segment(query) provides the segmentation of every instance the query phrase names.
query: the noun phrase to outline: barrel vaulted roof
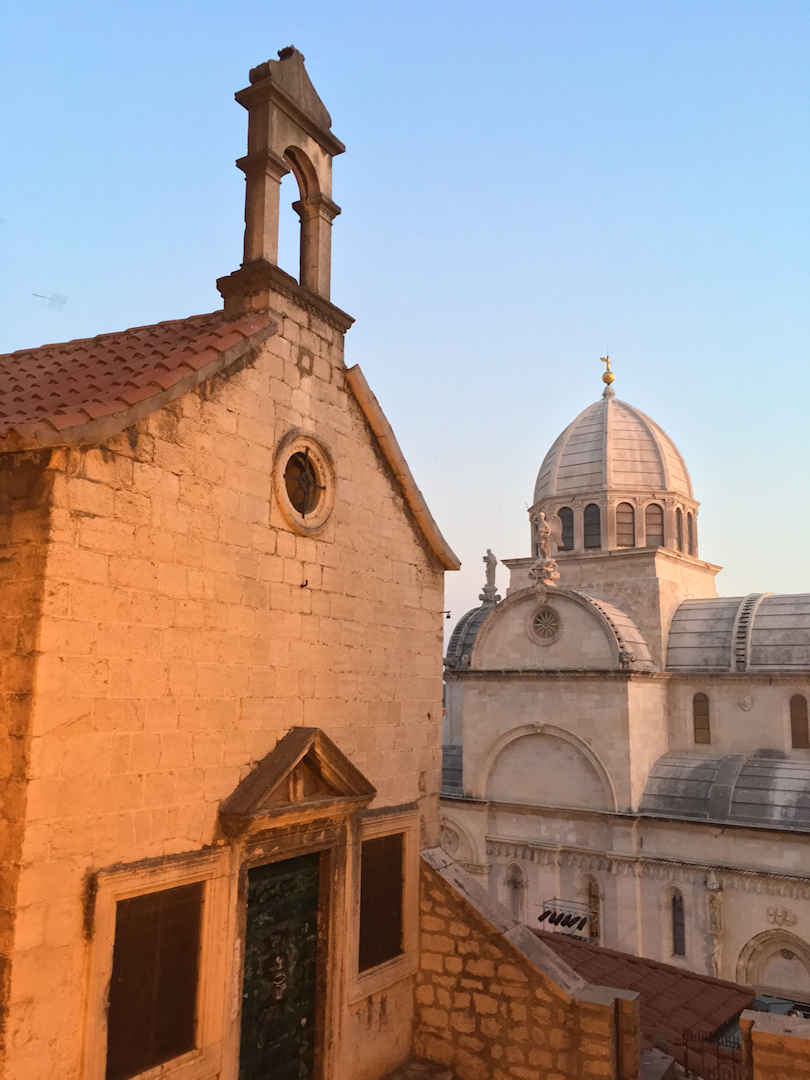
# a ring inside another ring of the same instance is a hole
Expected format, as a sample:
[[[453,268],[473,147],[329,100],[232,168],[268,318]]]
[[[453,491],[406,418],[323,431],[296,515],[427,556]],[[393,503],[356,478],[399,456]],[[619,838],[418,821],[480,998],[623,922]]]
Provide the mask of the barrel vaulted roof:
[[[657,760],[650,771],[641,803],[641,811],[694,820],[732,821],[738,823],[810,831],[810,761],[789,759],[782,751],[761,750],[749,755],[707,755],[694,752],[669,752]]]
[[[810,594],[750,594],[744,597],[686,600],[678,607],[672,619],[668,640],[667,669],[674,672],[720,671],[760,673],[810,671]]]

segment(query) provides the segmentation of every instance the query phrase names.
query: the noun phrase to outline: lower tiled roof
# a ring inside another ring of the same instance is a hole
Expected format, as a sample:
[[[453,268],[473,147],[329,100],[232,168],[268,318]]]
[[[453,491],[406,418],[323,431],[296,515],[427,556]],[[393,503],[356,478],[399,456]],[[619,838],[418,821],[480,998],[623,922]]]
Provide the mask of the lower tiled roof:
[[[39,445],[50,445],[70,438],[72,431],[105,418],[125,413],[151,398],[164,400],[166,392],[181,390],[184,380],[191,384],[199,381],[199,374],[215,368],[226,352],[238,347],[256,335],[263,337],[272,320],[265,314],[230,320],[220,311],[179,319],[0,355],[0,450]]]
[[[676,1054],[680,1051],[685,1033],[699,1031],[707,1035],[718,1032],[754,1002],[754,990],[738,984],[691,972],[669,964],[605,948],[565,934],[533,930],[535,934],[584,979],[592,984],[634,991],[639,994],[642,1043],[645,1048],[655,1044]]]

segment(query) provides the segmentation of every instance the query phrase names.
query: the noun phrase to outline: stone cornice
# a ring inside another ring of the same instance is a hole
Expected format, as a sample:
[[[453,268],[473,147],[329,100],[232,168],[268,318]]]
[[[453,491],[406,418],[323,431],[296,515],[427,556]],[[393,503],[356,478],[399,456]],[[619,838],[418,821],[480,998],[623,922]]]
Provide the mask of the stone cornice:
[[[294,100],[271,78],[267,77],[255,82],[234,94],[235,100],[245,108],[266,101],[272,101],[332,156],[336,156],[346,151],[345,144],[330,131],[316,124],[312,118],[298,106]]]
[[[674,672],[664,671],[646,672],[568,669],[459,669],[446,667],[444,674],[447,679],[469,679],[478,680],[490,678],[512,680],[523,679],[558,681],[562,679],[605,679],[617,681],[669,681],[693,683],[697,679],[709,677],[713,680],[758,685],[771,685],[775,680],[791,684],[801,681],[810,681],[810,671],[740,672],[731,672],[726,669],[703,669],[687,672]]]
[[[467,795],[447,795],[441,792],[440,799],[450,801],[456,804],[465,803],[476,806],[506,810],[512,813],[536,815],[544,817],[556,817],[598,819],[605,819],[607,823],[624,822],[633,825],[640,825],[649,822],[664,822],[669,826],[690,829],[718,828],[724,831],[746,832],[758,837],[775,835],[784,839],[805,840],[810,842],[810,831],[783,828],[777,825],[759,824],[726,820],[704,819],[695,819],[627,810],[612,810],[540,805],[525,803],[513,803],[475,798]]]
[[[446,668],[445,673],[446,677],[456,679],[503,679],[510,680],[525,679],[536,680],[545,679],[556,681],[563,679],[610,680],[622,682],[632,681],[666,680],[672,677],[668,672],[642,672],[632,671],[564,669],[459,669]]]
[[[517,839],[510,839],[486,836],[487,856],[521,859],[541,865],[575,867],[589,871],[599,870],[618,876],[648,877],[668,881],[692,881],[712,870],[717,874],[722,887],[741,891],[803,899],[810,899],[810,877],[694,860],[684,860],[657,856],[601,852],[590,849],[559,845],[545,845]]]
[[[606,550],[570,552],[558,550],[555,556],[562,565],[576,561],[589,563],[607,560],[624,560],[635,559],[639,561],[644,557],[651,561],[661,557],[678,564],[686,563],[692,566],[703,568],[718,574],[722,567],[690,555],[662,547],[636,547],[632,548],[617,548]],[[511,570],[531,567],[536,560],[532,557],[517,557],[500,561]]]
[[[354,318],[322,296],[299,284],[296,279],[274,264],[262,259],[245,264],[230,274],[217,279],[217,287],[225,302],[226,313],[236,317],[245,310],[263,310],[270,306],[263,301],[262,294],[266,292],[280,294],[338,331],[345,334],[354,322]],[[255,298],[255,305],[250,303],[250,298]]]

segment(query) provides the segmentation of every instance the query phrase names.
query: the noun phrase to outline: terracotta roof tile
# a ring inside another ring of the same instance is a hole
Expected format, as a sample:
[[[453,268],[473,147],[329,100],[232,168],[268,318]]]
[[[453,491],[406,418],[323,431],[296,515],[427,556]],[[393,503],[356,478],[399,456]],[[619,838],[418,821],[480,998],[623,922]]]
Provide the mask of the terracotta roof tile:
[[[620,989],[633,990],[639,993],[643,1047],[665,1044],[675,1054],[680,1050],[685,1032],[700,1030],[713,1034],[737,1017],[742,1010],[751,1007],[755,996],[752,989],[733,983],[684,970],[673,965],[604,948],[568,935],[538,930],[532,931],[588,982]]]
[[[121,412],[168,390],[218,360],[225,351],[271,325],[270,315],[251,315],[235,321],[227,320],[221,311],[111,333],[0,355],[0,439],[13,446],[14,436],[47,441],[47,432],[61,432]]]

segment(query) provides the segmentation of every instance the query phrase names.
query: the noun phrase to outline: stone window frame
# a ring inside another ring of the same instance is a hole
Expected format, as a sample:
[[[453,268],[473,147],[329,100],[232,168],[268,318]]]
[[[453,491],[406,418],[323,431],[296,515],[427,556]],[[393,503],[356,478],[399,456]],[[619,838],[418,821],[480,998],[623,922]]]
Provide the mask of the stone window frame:
[[[711,728],[711,702],[708,694],[703,691],[696,691],[692,697],[692,741],[695,746],[708,746],[712,745]]]
[[[319,533],[327,523],[334,509],[336,497],[336,475],[331,453],[314,435],[299,428],[294,428],[287,432],[280,441],[275,452],[272,474],[275,498],[285,522],[294,532],[308,536]],[[319,502],[311,513],[305,515],[298,511],[291,501],[286,487],[285,472],[287,464],[296,453],[306,453],[322,488],[322,494]]]
[[[533,642],[541,646],[549,646],[555,644],[560,638],[563,627],[563,620],[557,607],[547,603],[544,603],[532,608],[529,614],[526,626],[528,635]],[[535,626],[535,618],[542,612],[549,610],[556,616],[556,630],[552,636],[543,636],[537,633]]]
[[[808,721],[808,703],[806,695],[796,692],[790,696],[789,707],[790,750],[810,750],[810,725]]]
[[[226,941],[232,937],[231,901],[232,881],[228,851],[222,851],[159,858],[142,863],[99,871],[94,878],[95,896],[86,918],[91,945],[87,1005],[85,1012],[85,1050],[81,1075],[83,1080],[104,1080],[107,1060],[107,996],[112,973],[115,936],[116,906],[119,901],[184,885],[203,883],[203,895],[194,1048],[174,1058],[136,1074],[137,1080],[210,1080],[222,1067],[224,1001],[228,981]]]
[[[350,977],[348,999],[349,1004],[353,1004],[414,975],[418,966],[419,914],[419,854],[420,818],[418,806],[414,805],[390,810],[372,810],[359,815],[354,838],[354,851],[351,857],[350,911],[355,913],[349,920],[346,942]],[[402,951],[400,955],[362,972],[358,971],[360,894],[362,845],[364,841],[397,833],[403,833],[403,898]]]

